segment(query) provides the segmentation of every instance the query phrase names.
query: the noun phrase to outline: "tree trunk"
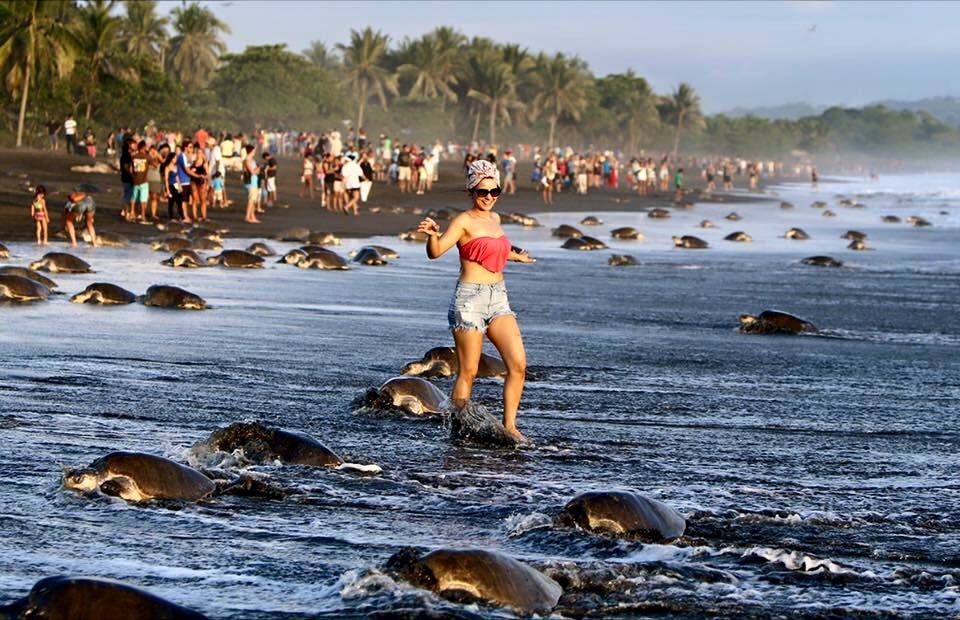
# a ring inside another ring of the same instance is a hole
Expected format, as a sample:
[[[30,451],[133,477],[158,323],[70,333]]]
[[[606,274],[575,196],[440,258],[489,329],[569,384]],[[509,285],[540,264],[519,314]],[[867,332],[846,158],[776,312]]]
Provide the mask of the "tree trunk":
[[[366,84],[361,82],[360,91],[360,97],[358,114],[358,118],[356,122],[356,125],[358,128],[363,126],[363,121],[366,99]]]
[[[678,115],[673,151],[673,158],[676,159],[678,151],[683,118],[683,114],[682,113]]]
[[[549,129],[549,133],[548,148],[552,150],[554,148],[555,140],[555,130],[557,119],[556,115],[551,115],[550,120]]]
[[[477,142],[478,138],[480,119],[481,121],[482,108],[478,105],[476,109],[476,115],[474,127],[472,136],[471,143]]]
[[[28,59],[25,74],[18,121],[16,146],[21,147],[22,145],[26,111],[30,84],[32,59]]]
[[[92,113],[92,93],[87,99],[86,104],[85,118],[88,122],[90,120]]]
[[[493,145],[495,142],[495,135],[496,113],[498,105],[498,102],[496,98],[494,98],[491,104],[490,118],[489,125],[489,135],[490,135],[488,147]]]

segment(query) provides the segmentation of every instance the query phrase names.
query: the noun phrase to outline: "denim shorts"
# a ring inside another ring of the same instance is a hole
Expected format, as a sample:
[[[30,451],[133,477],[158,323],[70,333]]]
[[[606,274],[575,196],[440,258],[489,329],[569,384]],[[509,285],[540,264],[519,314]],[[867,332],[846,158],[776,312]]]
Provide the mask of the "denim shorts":
[[[493,319],[506,315],[515,315],[509,305],[505,283],[502,281],[490,284],[458,282],[448,309],[448,323],[450,328],[456,330],[474,330],[486,331]]]

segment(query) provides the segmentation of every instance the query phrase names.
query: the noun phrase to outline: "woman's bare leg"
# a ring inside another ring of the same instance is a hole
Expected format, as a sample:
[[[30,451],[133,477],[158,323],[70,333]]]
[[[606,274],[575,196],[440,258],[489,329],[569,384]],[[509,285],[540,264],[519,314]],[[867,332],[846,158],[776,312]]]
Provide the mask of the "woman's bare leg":
[[[452,329],[457,354],[459,367],[455,384],[453,389],[452,400],[457,407],[463,407],[470,399],[473,383],[477,375],[483,342],[483,332],[473,329]]]
[[[492,342],[499,352],[507,368],[507,374],[504,385],[503,396],[504,409],[503,414],[503,424],[507,431],[521,441],[527,440],[516,427],[517,412],[524,387],[526,368],[526,356],[521,334],[516,318],[512,315],[503,315],[493,320],[487,330],[487,337]]]

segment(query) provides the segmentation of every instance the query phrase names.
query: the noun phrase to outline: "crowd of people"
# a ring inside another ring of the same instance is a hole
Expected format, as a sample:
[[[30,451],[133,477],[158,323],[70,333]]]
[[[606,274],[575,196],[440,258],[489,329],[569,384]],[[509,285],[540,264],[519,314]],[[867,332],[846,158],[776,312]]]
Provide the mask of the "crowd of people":
[[[684,195],[684,169],[698,172],[707,190],[733,191],[735,177],[746,177],[748,190],[757,190],[760,176],[784,174],[784,162],[724,157],[627,157],[619,150],[595,150],[579,153],[570,147],[546,149],[526,144],[505,148],[475,142],[467,145],[436,141],[431,145],[403,144],[383,133],[372,140],[363,127],[358,130],[315,132],[258,129],[250,134],[211,133],[201,126],[190,136],[178,131],[164,131],[151,122],[138,132],[122,126],[109,134],[104,142],[105,154],[119,163],[122,188],[122,215],[127,221],[156,222],[161,201],[166,203],[166,218],[186,223],[207,221],[210,209],[226,209],[234,204],[227,191],[239,180],[245,209],[245,222],[257,224],[266,209],[277,204],[278,157],[300,158],[300,197],[319,201],[322,208],[337,213],[359,216],[359,205],[368,201],[375,183],[394,184],[401,193],[426,194],[439,179],[440,159],[462,157],[465,172],[475,160],[484,159],[499,168],[504,194],[516,194],[518,160],[533,160],[531,182],[545,204],[552,204],[555,193],[567,192],[580,195],[603,188],[618,189],[625,184],[642,196],[673,190],[678,200]],[[67,151],[97,157],[97,138],[91,129],[82,132],[71,114],[62,123],[51,119],[47,125],[51,150],[60,150],[59,133],[65,135]],[[38,243],[46,243],[48,216],[42,194],[31,204],[31,215],[37,222]],[[94,208],[91,197],[85,195],[67,203],[84,205],[80,216],[87,217],[92,229]],[[811,164],[795,164],[793,174],[817,175]],[[226,181],[232,172],[234,181]]]
[[[438,142],[430,147],[413,144],[398,144],[388,136],[381,134],[375,145],[368,137],[362,127],[356,135],[351,127],[345,140],[337,130],[319,135],[300,133],[295,141],[301,157],[301,197],[319,198],[322,207],[334,212],[358,214],[358,204],[367,202],[374,182],[394,183],[401,193],[413,193],[422,195],[430,191],[438,178],[440,157],[445,148]]]
[[[667,154],[659,158],[647,157],[633,157],[624,165],[622,153],[610,151],[580,154],[570,149],[557,149],[544,153],[534,150],[534,168],[531,180],[545,204],[552,204],[554,193],[567,191],[585,196],[590,190],[605,187],[616,190],[624,183],[639,194],[644,196],[673,190],[678,200],[684,196],[684,169],[697,171],[704,181],[706,192],[716,191],[718,179],[724,191],[733,191],[735,177],[747,177],[747,190],[758,191],[760,176],[784,175],[784,163],[780,161],[719,157],[690,157],[674,159]],[[515,170],[516,160],[507,150],[500,166],[505,175]],[[808,175],[812,166],[808,164],[796,164],[793,170],[794,175],[801,176],[805,169]],[[465,169],[476,156],[468,155],[464,162]],[[497,163],[496,154],[489,154],[487,160]]]

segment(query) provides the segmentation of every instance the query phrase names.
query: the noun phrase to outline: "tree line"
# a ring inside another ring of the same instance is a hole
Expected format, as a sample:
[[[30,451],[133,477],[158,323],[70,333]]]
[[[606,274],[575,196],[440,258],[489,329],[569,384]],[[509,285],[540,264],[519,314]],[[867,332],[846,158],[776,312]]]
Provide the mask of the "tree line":
[[[622,149],[626,154],[685,150],[756,157],[779,157],[796,149],[812,153],[848,151],[901,156],[917,153],[946,153],[960,145],[960,133],[924,112],[893,111],[878,105],[862,109],[831,108],[819,115],[793,121],[704,115],[695,88],[683,82],[671,93],[656,93],[645,79],[632,71],[597,77],[579,56],[534,52],[518,44],[503,44],[484,37],[468,37],[451,27],[439,27],[421,37],[392,42],[387,34],[368,28],[351,31],[349,42],[331,46],[317,40],[299,54],[280,44],[249,47],[241,53],[228,53],[223,38],[231,29],[211,10],[195,2],[174,8],[169,16],[160,16],[155,0],[90,0],[81,4],[66,0],[0,0],[0,66],[7,91],[4,120],[18,147],[27,136],[40,134],[46,122],[70,112],[93,128],[154,121],[160,126],[189,129],[201,123],[212,128],[247,131],[254,127],[318,130],[346,124],[370,127],[413,142],[443,139],[525,142],[538,144]]]

